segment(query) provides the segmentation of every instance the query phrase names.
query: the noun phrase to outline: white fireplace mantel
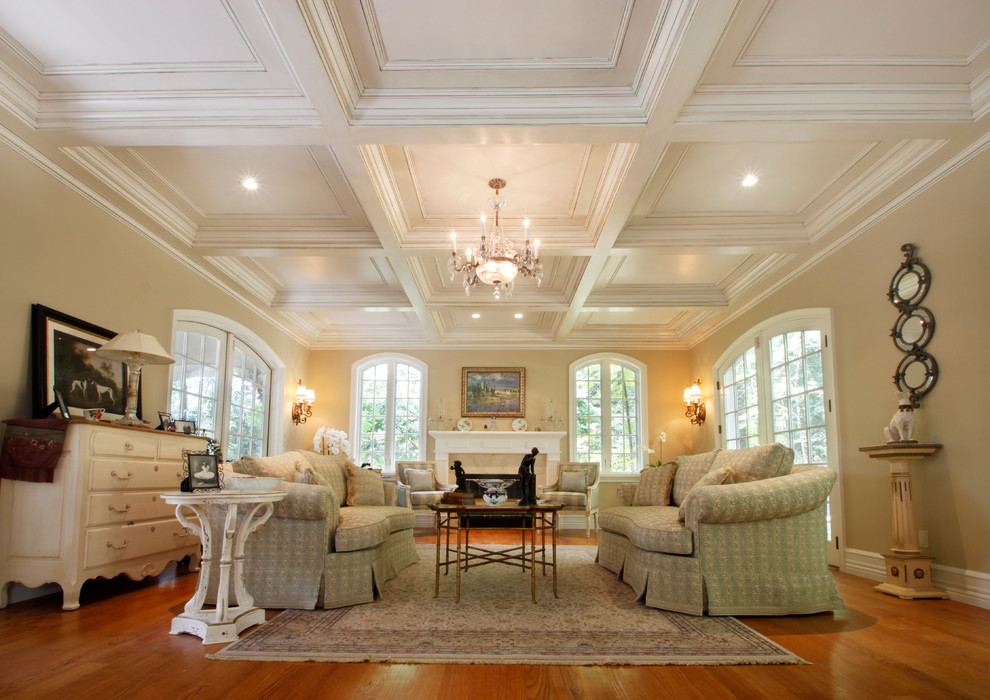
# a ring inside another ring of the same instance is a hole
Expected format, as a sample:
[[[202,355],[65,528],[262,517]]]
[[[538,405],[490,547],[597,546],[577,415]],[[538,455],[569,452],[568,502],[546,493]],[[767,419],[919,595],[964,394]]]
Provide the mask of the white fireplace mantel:
[[[546,483],[553,483],[557,477],[557,470],[561,455],[561,440],[567,432],[537,431],[430,431],[429,435],[435,439],[435,459],[438,465],[440,478],[450,483],[448,466],[451,454],[515,454],[521,457],[536,447],[546,460]]]

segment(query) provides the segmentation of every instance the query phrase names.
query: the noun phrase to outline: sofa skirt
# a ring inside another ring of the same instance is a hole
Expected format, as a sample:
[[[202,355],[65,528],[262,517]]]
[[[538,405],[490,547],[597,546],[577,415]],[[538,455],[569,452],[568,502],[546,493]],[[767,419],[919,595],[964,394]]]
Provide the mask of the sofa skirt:
[[[620,577],[647,606],[695,615],[704,615],[706,601],[704,580],[698,560],[694,557],[645,551],[635,547],[625,536],[603,530],[600,534],[597,563]]]
[[[326,556],[322,594],[319,604],[326,609],[371,602],[380,597],[381,585],[395,577],[404,568],[418,561],[412,528],[391,533],[383,543],[372,549],[351,552],[331,553]]]

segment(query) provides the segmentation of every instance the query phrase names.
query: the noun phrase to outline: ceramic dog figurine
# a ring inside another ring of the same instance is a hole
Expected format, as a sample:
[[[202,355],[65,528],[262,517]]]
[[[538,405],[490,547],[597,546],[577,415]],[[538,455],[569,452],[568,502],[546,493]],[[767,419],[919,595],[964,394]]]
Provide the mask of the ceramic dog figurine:
[[[909,394],[905,392],[897,392],[899,403],[898,411],[893,416],[888,427],[883,428],[888,443],[899,442],[916,442],[913,437],[915,417]]]

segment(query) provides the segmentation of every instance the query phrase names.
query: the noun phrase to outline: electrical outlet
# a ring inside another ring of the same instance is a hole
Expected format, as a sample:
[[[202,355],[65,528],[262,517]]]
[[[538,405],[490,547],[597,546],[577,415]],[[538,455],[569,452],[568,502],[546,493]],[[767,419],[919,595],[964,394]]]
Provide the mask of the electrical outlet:
[[[927,530],[918,530],[918,536],[919,546],[922,548],[929,548],[929,534]]]

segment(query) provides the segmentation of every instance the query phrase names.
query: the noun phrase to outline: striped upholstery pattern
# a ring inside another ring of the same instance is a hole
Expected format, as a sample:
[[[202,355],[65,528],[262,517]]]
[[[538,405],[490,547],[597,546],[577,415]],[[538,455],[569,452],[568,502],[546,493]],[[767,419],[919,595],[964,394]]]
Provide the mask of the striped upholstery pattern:
[[[540,497],[552,502],[565,504],[565,511],[572,510],[580,510],[585,513],[586,523],[586,534],[590,538],[591,518],[594,517],[596,531],[598,527],[598,501],[600,466],[599,462],[571,462],[558,464],[558,480],[540,489]],[[583,493],[565,490],[561,483],[564,472],[583,471],[586,476],[587,487]]]

